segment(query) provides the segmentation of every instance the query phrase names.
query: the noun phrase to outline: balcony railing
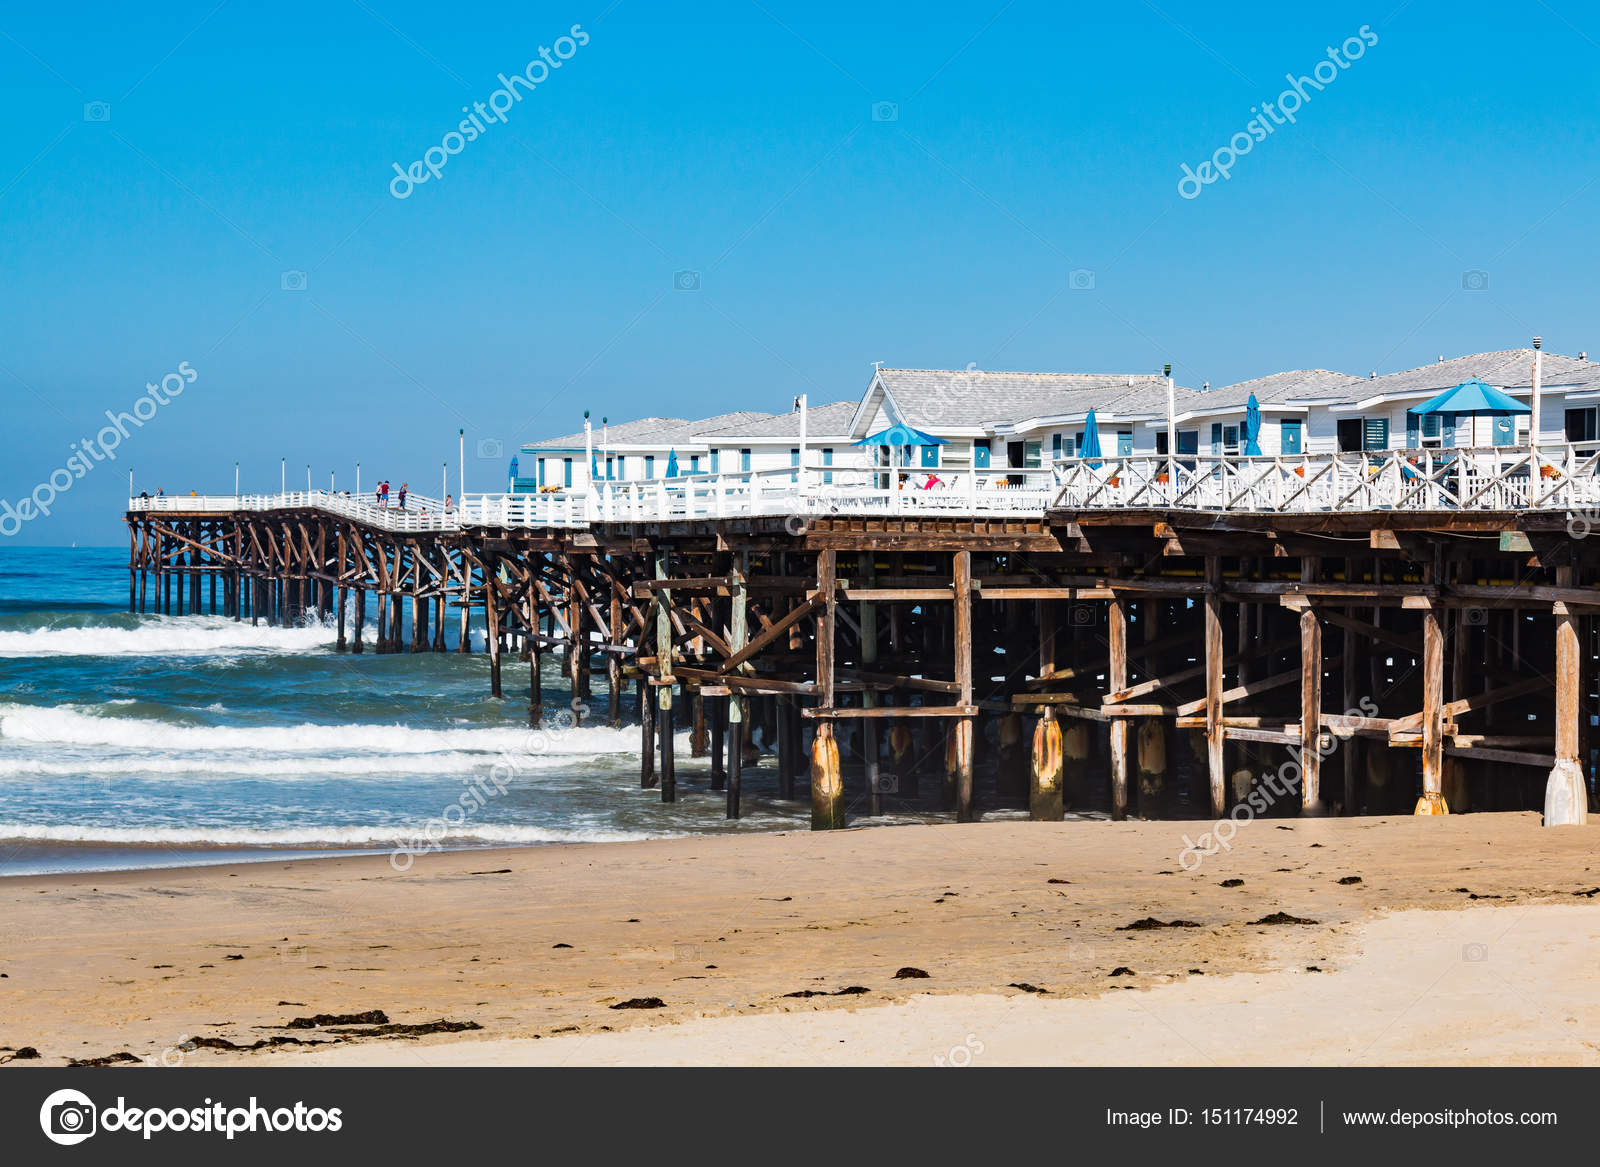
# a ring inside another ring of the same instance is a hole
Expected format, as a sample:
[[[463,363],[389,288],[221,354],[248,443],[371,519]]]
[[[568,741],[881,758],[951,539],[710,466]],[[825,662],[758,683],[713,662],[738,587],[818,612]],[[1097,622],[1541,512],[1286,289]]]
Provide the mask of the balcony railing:
[[[1590,511],[1600,505],[1600,451],[1591,446],[1453,448],[1265,457],[1213,456],[1139,456],[1075,462],[1061,471],[1061,487],[1052,504],[1054,510],[1159,509],[1247,513],[1519,511]]]
[[[1040,518],[1048,511],[1151,509],[1239,513],[1536,511],[1600,513],[1600,446],[1586,445],[1441,449],[1263,457],[1142,455],[1066,461],[1047,469],[957,469],[789,468],[633,482],[599,482],[591,489],[512,494],[472,494],[448,509],[436,498],[410,494],[403,510],[394,495],[385,507],[369,496],[318,490],[272,494],[161,496],[131,499],[129,510],[188,514],[313,508],[393,532],[434,532],[476,527],[580,529],[599,524],[672,522],[783,516],[797,519],[868,517],[945,518]]]

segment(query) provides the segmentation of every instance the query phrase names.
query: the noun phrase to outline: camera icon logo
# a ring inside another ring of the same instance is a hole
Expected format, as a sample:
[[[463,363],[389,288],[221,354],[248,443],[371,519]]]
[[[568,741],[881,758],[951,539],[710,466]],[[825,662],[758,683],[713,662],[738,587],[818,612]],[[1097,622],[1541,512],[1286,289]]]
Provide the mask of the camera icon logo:
[[[886,101],[878,101],[871,104],[871,119],[876,122],[894,122],[899,120],[899,107],[897,103]]]
[[[1462,946],[1462,961],[1468,963],[1481,963],[1487,961],[1489,950],[1487,945],[1482,943],[1469,943]]]
[[[488,460],[499,460],[503,458],[505,449],[503,440],[496,438],[482,438],[476,444],[476,454],[479,459]]]
[[[784,527],[788,534],[795,537],[804,536],[810,529],[811,521],[803,516],[791,514],[784,519]]]
[[[1473,269],[1462,272],[1461,285],[1464,290],[1471,291],[1480,291],[1487,290],[1489,286],[1489,272],[1479,269]]]
[[[1088,627],[1096,624],[1096,613],[1094,609],[1085,605],[1073,605],[1070,610],[1070,625],[1078,627]]]
[[[1467,627],[1481,627],[1487,625],[1487,610],[1480,607],[1462,609],[1462,624]]]
[[[290,292],[301,292],[307,289],[307,275],[304,271],[290,270],[281,273],[280,285],[282,290]]]
[[[881,794],[898,794],[898,779],[896,774],[880,773],[876,777],[874,783],[875,792]]]
[[[1096,272],[1090,269],[1074,269],[1069,274],[1069,288],[1074,291],[1081,291],[1094,290],[1096,286]]]
[[[44,1101],[40,1110],[40,1124],[45,1136],[58,1145],[69,1146],[79,1144],[95,1134],[97,1127],[97,1108],[89,1097],[75,1089],[61,1089],[50,1094]]]
[[[674,289],[680,291],[696,291],[701,289],[701,272],[689,269],[684,269],[675,273],[673,283]]]
[[[109,122],[111,118],[111,107],[109,103],[101,101],[92,101],[84,104],[83,119],[87,122]]]

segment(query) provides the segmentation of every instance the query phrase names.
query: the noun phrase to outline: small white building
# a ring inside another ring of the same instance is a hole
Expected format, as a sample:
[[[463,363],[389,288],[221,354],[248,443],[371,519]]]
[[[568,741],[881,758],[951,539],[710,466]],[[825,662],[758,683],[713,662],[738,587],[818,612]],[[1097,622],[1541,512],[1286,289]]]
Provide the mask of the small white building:
[[[1103,454],[1155,452],[1156,434],[1143,426],[1166,413],[1166,382],[1160,374],[1025,373],[977,370],[878,369],[849,426],[856,441],[899,423],[943,441],[902,452],[902,460],[922,469],[1037,471],[1074,456],[1082,440],[1086,416],[1093,408]]]
[[[699,432],[696,436],[707,444],[709,473],[761,472],[799,467],[801,458],[801,412],[797,409],[787,413],[749,416],[721,428]],[[807,407],[805,414],[805,458],[808,468],[822,471],[824,483],[832,480],[832,466],[862,468],[872,465],[870,452],[864,447],[854,446],[849,427],[858,405],[852,400]]]
[[[1197,394],[1179,422],[1201,426],[1201,453],[1241,454],[1248,397],[1254,392],[1262,411],[1261,452],[1265,456],[1411,449],[1527,445],[1531,434],[1532,414],[1496,417],[1418,415],[1410,411],[1436,395],[1475,377],[1531,406],[1534,349],[1528,348],[1471,354],[1391,374],[1361,377],[1325,370],[1303,370],[1276,374]],[[1585,359],[1547,352],[1542,357],[1539,433],[1540,444],[1565,443],[1570,431],[1595,435],[1593,410],[1600,401],[1600,368]]]

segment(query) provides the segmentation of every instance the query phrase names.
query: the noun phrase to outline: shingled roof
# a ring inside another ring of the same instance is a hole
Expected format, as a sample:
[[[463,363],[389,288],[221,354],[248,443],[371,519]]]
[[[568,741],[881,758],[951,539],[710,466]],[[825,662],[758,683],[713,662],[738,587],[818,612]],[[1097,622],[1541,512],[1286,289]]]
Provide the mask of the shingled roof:
[[[1471,354],[1367,380],[1367,391],[1356,390],[1352,396],[1360,399],[1418,393],[1435,393],[1455,386],[1475,376],[1498,388],[1506,389],[1531,388],[1534,349],[1523,348]],[[1568,377],[1581,376],[1594,367],[1588,361],[1548,351],[1544,354],[1542,373],[1543,384],[1556,384]]]
[[[695,420],[655,416],[604,426],[595,425],[592,430],[592,439],[597,448],[603,443],[613,448],[621,446],[670,446],[675,443],[689,443],[698,441],[702,434],[731,425],[747,423],[770,416],[758,411],[735,411]],[[583,448],[586,438],[584,431],[524,444],[524,449],[555,448]]]
[[[1151,398],[1158,397],[1164,409],[1166,383],[1160,374],[1032,373],[979,370],[942,370],[881,368],[876,376],[907,423],[919,429],[980,428],[1095,408],[1105,410],[1119,409],[1123,401],[1147,409]]]
[[[1198,411],[1239,407],[1244,407],[1253,392],[1261,404],[1282,404],[1318,401],[1342,401],[1365,395],[1366,380],[1353,375],[1324,369],[1309,369],[1280,372],[1202,392],[1183,403],[1187,409]]]
[[[754,415],[726,427],[701,432],[700,436],[708,441],[736,437],[786,439],[798,439],[800,415],[797,410],[782,414]],[[850,424],[858,406],[856,399],[807,407],[807,440],[831,438],[848,439]]]

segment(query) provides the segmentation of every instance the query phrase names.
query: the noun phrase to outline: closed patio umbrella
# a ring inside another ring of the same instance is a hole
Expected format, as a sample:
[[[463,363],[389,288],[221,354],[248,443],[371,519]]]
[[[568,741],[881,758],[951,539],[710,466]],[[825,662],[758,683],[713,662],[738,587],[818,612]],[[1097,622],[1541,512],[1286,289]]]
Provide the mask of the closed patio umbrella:
[[[1251,393],[1248,399],[1245,417],[1245,439],[1243,453],[1247,456],[1258,456],[1262,454],[1259,441],[1262,420],[1259,402],[1254,393]]]
[[[1090,409],[1087,414],[1079,452],[1080,457],[1087,459],[1097,459],[1102,456],[1102,450],[1098,432],[1096,415],[1094,409]],[[1099,462],[1089,462],[1091,466],[1098,468]]]
[[[675,449],[670,449],[666,466],[666,476],[670,478],[675,477],[679,475],[679,465]]]

